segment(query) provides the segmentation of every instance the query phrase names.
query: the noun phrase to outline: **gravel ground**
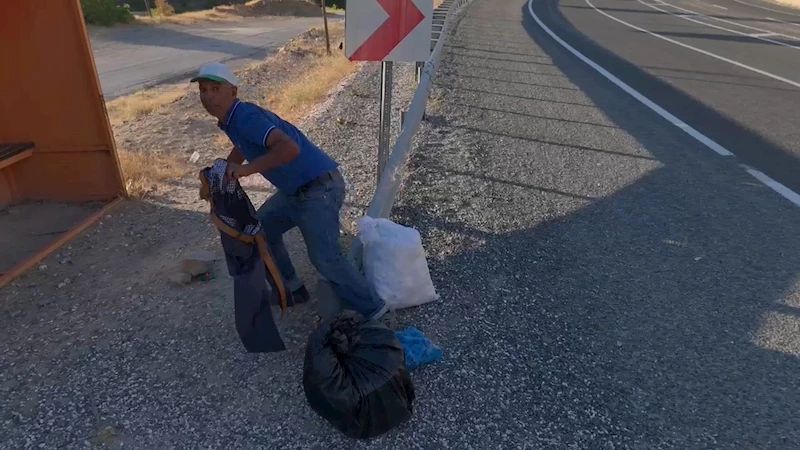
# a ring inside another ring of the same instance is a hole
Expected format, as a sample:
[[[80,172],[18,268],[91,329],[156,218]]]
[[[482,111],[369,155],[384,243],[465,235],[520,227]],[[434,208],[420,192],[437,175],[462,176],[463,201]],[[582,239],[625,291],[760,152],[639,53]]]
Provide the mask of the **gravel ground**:
[[[218,233],[206,216],[208,204],[198,199],[199,184],[194,174],[179,182],[162,185],[144,201],[127,202],[57,254],[45,260],[43,270],[33,270],[0,291],[0,422],[0,448],[349,448],[351,443],[308,408],[301,383],[306,338],[314,328],[313,303],[296,307],[278,323],[289,351],[270,355],[247,355],[237,337],[233,321],[232,283],[222,261],[216,262],[215,279],[182,286],[171,283],[168,276],[188,252],[207,248],[222,257]],[[375,188],[379,85],[379,64],[368,64],[339,87],[301,127],[340,163],[353,188],[345,216],[352,219],[363,214]],[[197,150],[201,157],[196,169],[227,153],[213,121],[204,115],[194,94],[139,120],[115,127],[118,143],[134,151],[168,151],[186,158]],[[303,60],[285,52],[242,75],[244,99],[261,100],[267,87],[302,69]],[[398,132],[399,110],[413,95],[413,65],[395,64],[395,137]],[[317,277],[307,258],[300,233],[293,229],[286,241],[300,274],[312,291]],[[270,184],[253,177],[242,182],[255,205],[260,205],[272,191]]]
[[[797,269],[800,264],[800,241],[794,232],[800,212],[740,170],[673,130],[521,25],[521,1],[473,1],[444,54],[442,72],[431,101],[430,120],[423,125],[393,219],[421,230],[440,302],[400,312],[400,322],[417,326],[444,349],[445,360],[413,372],[417,398],[413,420],[380,438],[354,444],[315,415],[305,403],[300,382],[304,339],[313,328],[308,304],[279,322],[290,351],[275,355],[246,355],[233,328],[230,280],[218,269],[216,280],[175,289],[164,280],[165,260],[174,262],[185,250],[205,247],[219,251],[216,235],[191,184],[182,193],[124,207],[67,250],[72,263],[51,259],[46,270],[30,274],[1,293],[0,418],[4,427],[0,448],[78,448],[91,445],[130,448],[675,448],[796,447],[800,442],[796,412],[800,403]],[[353,204],[363,209],[374,188],[378,71],[370,64],[342,89],[324,112],[306,124],[309,134],[341,161],[357,188]],[[295,234],[291,243],[306,280],[314,280]],[[411,79],[410,67],[395,65],[397,84]],[[396,89],[397,106],[408,101],[410,89]],[[109,258],[91,267],[82,262],[89,254]],[[66,276],[73,280],[64,289],[54,289]]]

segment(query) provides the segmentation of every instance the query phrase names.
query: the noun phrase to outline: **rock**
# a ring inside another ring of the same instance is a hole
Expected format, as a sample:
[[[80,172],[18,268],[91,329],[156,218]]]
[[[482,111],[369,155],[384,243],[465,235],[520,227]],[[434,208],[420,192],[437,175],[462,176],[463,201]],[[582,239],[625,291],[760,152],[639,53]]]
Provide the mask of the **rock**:
[[[204,250],[192,252],[183,259],[181,265],[181,271],[190,275],[195,276],[212,271],[214,261],[216,260],[216,255],[212,252]]]
[[[42,271],[47,270],[48,266],[45,264],[41,264],[38,268],[38,270]]]
[[[210,264],[206,262],[197,260],[183,260],[181,266],[182,272],[187,274],[191,276],[196,276],[210,271]]]
[[[212,262],[216,261],[218,259],[215,253],[211,251],[207,250],[198,250],[190,253],[186,255],[185,259],[201,260],[201,261]]]
[[[171,274],[169,278],[174,283],[184,285],[190,283],[192,279],[192,275],[184,272],[176,272]]]
[[[195,151],[190,157],[189,159],[190,163],[194,164],[198,162],[200,158],[200,156],[199,152]]]

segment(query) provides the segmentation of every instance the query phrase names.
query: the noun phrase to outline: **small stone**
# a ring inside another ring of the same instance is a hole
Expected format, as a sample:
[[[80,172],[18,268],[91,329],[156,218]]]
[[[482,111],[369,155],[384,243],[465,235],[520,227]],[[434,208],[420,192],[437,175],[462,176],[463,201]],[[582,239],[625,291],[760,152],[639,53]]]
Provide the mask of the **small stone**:
[[[45,264],[41,264],[38,268],[38,270],[42,271],[47,270],[48,266]]]
[[[197,251],[191,253],[184,258],[181,263],[181,270],[185,273],[194,276],[200,275],[211,271],[213,264],[216,259],[216,257],[213,252],[203,250]]]
[[[184,285],[190,283],[192,279],[192,275],[184,272],[177,272],[170,275],[170,280],[174,283]]]
[[[72,261],[70,257],[69,257],[62,259],[60,263],[63,264],[68,264]]]
[[[66,283],[62,282],[57,285],[57,286],[59,289],[64,288],[66,285]]]
[[[199,152],[195,151],[196,152],[193,152],[189,159],[190,163],[194,164],[198,162],[200,158],[200,156]]]

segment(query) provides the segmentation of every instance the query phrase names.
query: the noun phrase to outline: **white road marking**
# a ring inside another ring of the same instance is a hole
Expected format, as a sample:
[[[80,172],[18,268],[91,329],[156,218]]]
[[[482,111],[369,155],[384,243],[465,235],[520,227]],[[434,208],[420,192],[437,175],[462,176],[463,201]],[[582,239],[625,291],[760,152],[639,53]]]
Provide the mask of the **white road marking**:
[[[705,26],[721,30],[728,32],[745,36],[771,43],[778,45],[800,50],[800,46],[792,45],[784,42],[766,39],[767,36],[777,36],[778,33],[769,32],[755,33],[746,33],[724,27],[693,19],[689,17],[689,14],[675,13],[665,10],[653,5],[646,3],[641,0],[636,0],[641,4],[658,11],[674,16],[679,17],[685,20]],[[697,13],[692,14],[698,17],[704,17],[710,19],[714,19],[713,17],[707,16]],[[666,3],[663,4],[675,8],[682,9]],[[751,27],[741,26],[745,28],[753,28]]]
[[[728,20],[711,16],[707,16],[688,9],[684,8],[664,2],[663,1],[663,5],[668,6],[675,9],[689,13],[702,16],[712,20],[720,21],[721,22],[730,24],[741,28],[750,29],[755,31],[764,32],[771,32],[771,30],[764,29],[738,23]],[[778,33],[774,33],[780,36],[785,37],[796,40],[800,40],[800,38],[795,36]]]
[[[721,156],[735,156],[734,154],[713,140],[679,119],[637,91],[604,68],[581,53],[562,39],[543,23],[533,10],[533,0],[528,0],[527,4],[530,15],[545,32],[563,47],[625,92],[652,110],[660,116]],[[797,206],[800,206],[800,195],[759,171],[748,166],[742,165],[749,174]],[[608,17],[632,27],[683,46],[685,45],[626,23],[604,13],[585,0],[590,6]]]
[[[624,21],[601,10],[596,7],[588,0],[583,0],[590,6],[599,13],[611,19],[629,27],[674,44],[697,52],[742,68],[794,86],[800,88],[800,83],[776,75],[747,65],[687,44],[678,41],[648,30],[642,28]]]
[[[779,194],[794,204],[800,207],[800,194],[798,194],[787,187],[759,171],[748,166],[742,164],[742,166],[748,173]]]
[[[794,26],[800,26],[800,24],[792,22],[789,22],[773,18],[768,17],[764,17],[764,19],[776,22],[783,24]],[[659,2],[662,3],[664,2]]]
[[[528,9],[532,17],[542,29],[561,45],[577,57],[624,91],[675,126],[679,128],[715,152],[722,156],[734,156],[731,152],[676,117],[640,93],[618,78],[590,59],[564,41],[542,22],[533,10],[532,4],[533,0],[528,0]]]
[[[718,5],[714,4],[711,4],[711,6],[724,10],[728,10],[728,8]]]
[[[795,14],[787,11],[771,8],[766,7],[749,3],[739,0],[732,0],[738,3],[753,7],[758,8],[765,10],[776,12],[788,15],[800,17],[800,15],[799,14]]]

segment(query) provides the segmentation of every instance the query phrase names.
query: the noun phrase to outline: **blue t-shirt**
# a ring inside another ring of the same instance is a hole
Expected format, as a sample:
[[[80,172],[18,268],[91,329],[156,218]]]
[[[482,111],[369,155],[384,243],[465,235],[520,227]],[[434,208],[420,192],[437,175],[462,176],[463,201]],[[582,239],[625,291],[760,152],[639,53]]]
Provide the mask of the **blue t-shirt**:
[[[262,175],[280,190],[289,194],[293,193],[300,187],[312,180],[338,167],[338,163],[313,143],[298,129],[275,114],[252,103],[237,100],[232,107],[225,123],[220,122],[218,126],[222,129],[249,163],[270,151],[266,146],[267,138],[273,130],[278,129],[295,142],[299,148],[300,154],[288,163],[268,171],[262,172]]]

